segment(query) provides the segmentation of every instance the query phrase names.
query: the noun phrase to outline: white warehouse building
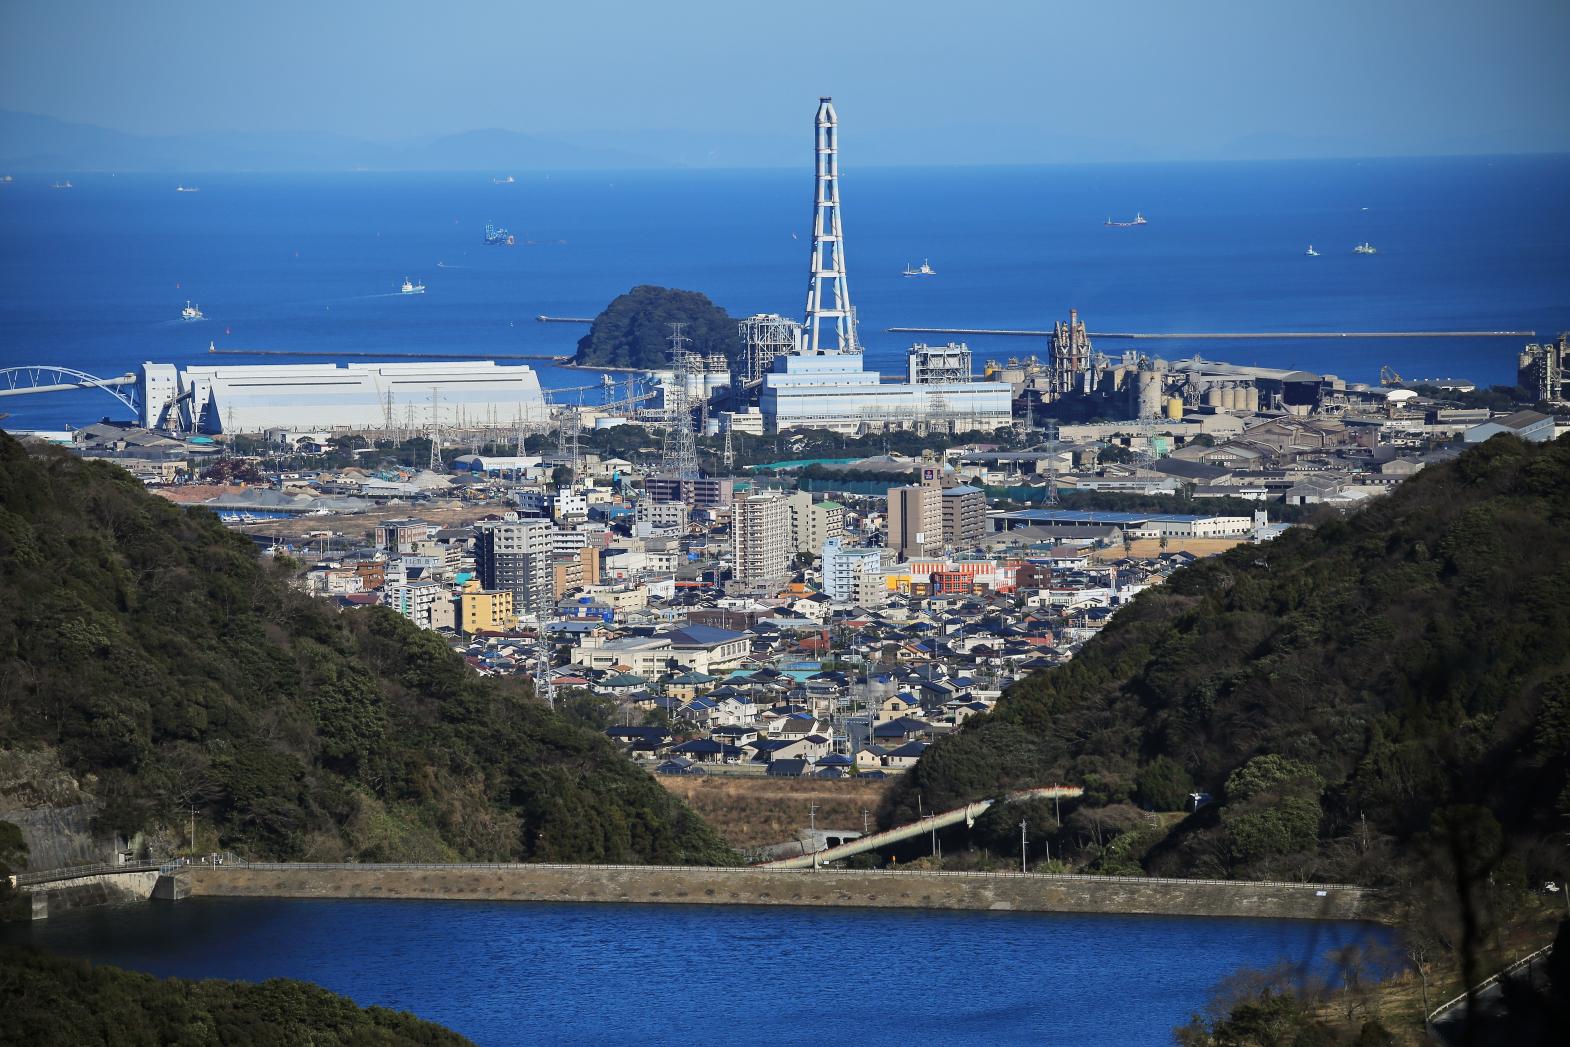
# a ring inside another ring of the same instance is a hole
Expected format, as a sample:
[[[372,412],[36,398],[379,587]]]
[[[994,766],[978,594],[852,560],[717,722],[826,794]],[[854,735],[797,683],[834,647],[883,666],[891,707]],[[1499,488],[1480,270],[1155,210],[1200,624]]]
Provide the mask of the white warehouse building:
[[[866,429],[907,428],[922,424],[964,430],[990,430],[1012,424],[1011,387],[1003,382],[942,381],[883,383],[880,372],[864,370],[864,357],[858,353],[826,353],[777,356],[769,373],[764,376],[759,401],[767,431],[780,432],[795,428],[826,428],[851,434]]]
[[[154,429],[174,426],[191,433],[253,433],[275,428],[299,430],[367,430],[393,428],[409,424],[421,428],[432,425],[433,400],[439,426],[479,428],[543,423],[549,414],[536,372],[526,365],[499,365],[494,361],[408,362],[177,367],[172,364],[143,363],[138,386],[143,426]]]

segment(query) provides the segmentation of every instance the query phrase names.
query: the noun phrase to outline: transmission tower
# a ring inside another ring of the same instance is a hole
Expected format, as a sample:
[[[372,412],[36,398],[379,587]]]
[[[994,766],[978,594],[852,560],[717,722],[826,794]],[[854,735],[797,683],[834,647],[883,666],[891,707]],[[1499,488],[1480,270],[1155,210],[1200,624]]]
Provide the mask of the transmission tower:
[[[439,413],[439,392],[434,386],[432,390],[431,413],[429,467],[431,471],[438,472],[442,471],[440,418]]]
[[[1046,478],[1046,490],[1044,503],[1045,507],[1055,507],[1058,503],[1058,495],[1056,479],[1056,448],[1052,446],[1058,441],[1058,429],[1049,421],[1044,428],[1044,432],[1049,451],[1047,459]]]
[[[687,348],[689,340],[682,332],[683,323],[671,323],[672,382],[666,389],[665,427],[661,469],[663,474],[689,480],[699,478],[699,470],[689,382],[694,370],[694,356]]]
[[[569,405],[562,410],[559,420],[558,433],[558,455],[572,472],[575,482],[583,470],[583,458],[580,446],[580,433],[582,422],[581,405]]]
[[[809,353],[825,352],[859,353],[854,316],[847,285],[842,230],[837,147],[837,115],[829,97],[821,97],[816,118],[816,165],[814,210],[811,243],[811,263],[804,324],[804,350]],[[824,320],[833,325],[833,345],[825,344],[821,329]]]
[[[728,423],[725,429],[725,435],[722,459],[723,466],[727,472],[734,468],[735,460],[735,456],[732,443],[732,430]]]
[[[544,616],[536,614],[534,621],[536,630],[535,651],[535,686],[536,696],[542,698],[549,707],[554,710],[554,683],[552,677],[552,653]]]

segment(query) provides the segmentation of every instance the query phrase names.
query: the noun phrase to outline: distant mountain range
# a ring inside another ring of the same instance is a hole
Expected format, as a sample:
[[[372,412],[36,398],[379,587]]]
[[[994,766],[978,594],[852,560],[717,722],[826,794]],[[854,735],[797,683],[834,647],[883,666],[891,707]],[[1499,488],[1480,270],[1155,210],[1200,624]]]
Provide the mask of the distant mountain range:
[[[0,110],[0,169],[7,171],[284,171],[365,170],[568,170],[667,167],[667,161],[630,150],[578,145],[549,138],[502,130],[474,130],[440,137],[393,143],[373,142],[328,132],[248,133],[207,133],[165,136],[143,136],[31,114]]]
[[[711,129],[706,127],[576,131],[548,136],[492,128],[385,143],[328,132],[203,132],[165,136],[140,135],[38,115],[0,110],[0,172],[62,173],[76,171],[159,172],[234,171],[292,172],[369,170],[505,172],[671,168],[810,168],[811,124],[796,125],[789,134]],[[943,166],[955,164],[1025,164],[1232,161],[1521,152],[1521,135],[1501,131],[1474,137],[1464,150],[1456,142],[1412,140],[1371,143],[1359,139],[1277,133],[1248,135],[1222,143],[1195,143],[1184,151],[1152,150],[1129,140],[1056,132],[1047,136],[996,123],[971,122],[961,126],[858,126],[846,139],[846,160],[860,166]],[[1546,142],[1531,152],[1563,150],[1563,143]]]

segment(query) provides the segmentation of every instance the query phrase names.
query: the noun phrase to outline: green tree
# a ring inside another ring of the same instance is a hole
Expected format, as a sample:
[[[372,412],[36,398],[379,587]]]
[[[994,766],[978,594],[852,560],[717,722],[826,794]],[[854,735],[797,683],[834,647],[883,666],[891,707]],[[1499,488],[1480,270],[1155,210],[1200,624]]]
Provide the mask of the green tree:
[[[671,331],[670,323],[679,322],[689,350],[704,355],[721,354],[734,364],[740,350],[737,323],[702,293],[641,284],[613,300],[594,320],[589,332],[579,342],[574,361],[580,365],[646,368],[668,367]]]

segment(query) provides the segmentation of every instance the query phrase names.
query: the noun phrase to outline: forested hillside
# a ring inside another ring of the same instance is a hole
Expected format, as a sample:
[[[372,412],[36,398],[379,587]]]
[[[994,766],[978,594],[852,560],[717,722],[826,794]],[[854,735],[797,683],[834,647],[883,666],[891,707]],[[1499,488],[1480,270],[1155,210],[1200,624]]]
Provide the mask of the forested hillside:
[[[382,609],[341,612],[288,587],[285,567],[262,559],[250,541],[228,531],[207,511],[182,509],[146,493],[127,472],[53,450],[36,454],[0,435],[0,748],[51,749],[102,803],[100,829],[125,834],[162,832],[167,843],[181,840],[194,808],[202,847],[232,847],[253,857],[386,860],[510,860],[724,862],[735,859],[701,820],[592,731],[567,723],[534,700],[525,684],[479,678],[437,637]]]
[[[1071,661],[1011,687],[994,713],[934,746],[899,786],[883,818],[895,821],[915,812],[917,794],[939,809],[1018,785],[1069,780],[1088,788],[1073,831],[1065,827],[1054,854],[1078,853],[1091,869],[1197,876],[1273,876],[1389,883],[1431,875],[1516,885],[1563,878],[1563,846],[1570,800],[1570,439],[1537,446],[1503,436],[1419,475],[1357,513],[1200,562],[1140,596]],[[1214,798],[1171,829],[1153,828],[1136,810],[1192,811],[1191,791]]]
[[[53,956],[20,946],[0,946],[0,1000],[6,1001],[5,1017],[0,1023],[0,1043],[41,1047],[83,1047],[87,1045],[248,1045],[309,1044],[321,1047],[458,1047],[471,1041],[437,1025],[382,1007],[361,1008],[349,1000],[305,982],[275,978],[258,984],[212,980],[159,979],[150,975]]]
[[[594,320],[589,333],[579,340],[574,362],[581,365],[661,369],[670,367],[671,323],[680,321],[689,351],[705,355],[720,353],[734,364],[741,347],[736,322],[702,293],[641,284],[613,300]]]

